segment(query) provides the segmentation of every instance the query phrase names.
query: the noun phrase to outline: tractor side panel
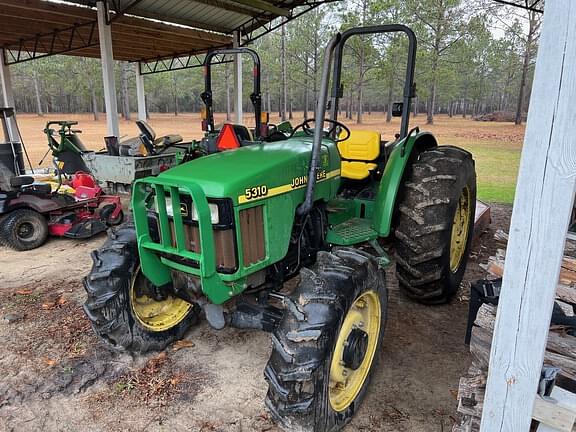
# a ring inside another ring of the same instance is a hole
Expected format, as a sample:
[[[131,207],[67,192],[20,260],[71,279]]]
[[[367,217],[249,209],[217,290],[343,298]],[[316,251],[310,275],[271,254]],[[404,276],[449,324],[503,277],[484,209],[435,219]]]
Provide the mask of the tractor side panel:
[[[387,237],[390,235],[397,195],[401,186],[406,166],[409,164],[414,153],[426,149],[436,147],[437,143],[432,134],[425,132],[410,136],[406,139],[398,143],[393,150],[386,165],[383,176],[380,183],[375,204],[373,220],[373,227],[381,237]]]

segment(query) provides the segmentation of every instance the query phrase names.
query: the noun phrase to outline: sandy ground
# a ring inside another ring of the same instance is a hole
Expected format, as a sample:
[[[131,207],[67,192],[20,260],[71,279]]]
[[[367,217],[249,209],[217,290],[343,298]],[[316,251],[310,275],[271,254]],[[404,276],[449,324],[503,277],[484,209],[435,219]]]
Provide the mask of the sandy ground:
[[[94,336],[81,308],[85,295],[80,279],[89,271],[91,263],[89,252],[101,245],[105,236],[86,241],[53,239],[45,246],[30,252],[16,253],[0,247],[0,431],[277,431],[264,406],[266,384],[262,373],[270,351],[269,334],[231,329],[216,331],[202,323],[190,330],[181,349],[169,348],[165,353],[136,357],[112,353],[104,348]],[[498,228],[508,230],[510,206],[493,206],[493,224],[475,245],[460,295],[449,306],[429,307],[415,304],[399,293],[393,270],[389,272],[390,309],[380,364],[363,405],[346,431],[377,431],[442,432],[451,430],[456,413],[456,395],[459,378],[469,366],[469,352],[463,342],[467,317],[467,283],[485,275],[478,266],[494,251],[493,232]]]

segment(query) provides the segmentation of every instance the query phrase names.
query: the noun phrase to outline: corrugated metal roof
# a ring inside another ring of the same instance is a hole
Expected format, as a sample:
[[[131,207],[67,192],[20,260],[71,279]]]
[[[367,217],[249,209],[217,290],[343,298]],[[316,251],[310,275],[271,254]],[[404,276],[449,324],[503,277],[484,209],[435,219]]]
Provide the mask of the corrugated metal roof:
[[[114,11],[124,11],[132,15],[174,23],[195,28],[230,34],[235,30],[248,32],[280,16],[290,16],[293,9],[299,6],[314,3],[308,0],[200,0],[109,0],[110,9]],[[95,6],[95,0],[66,0],[69,2],[89,6]],[[323,3],[319,1],[315,3]]]
[[[301,6],[311,8],[331,0],[181,0],[107,0],[112,19],[112,35],[115,58],[119,60],[142,61],[173,58],[182,55],[202,53],[214,48],[231,46],[233,32],[238,31],[245,40],[255,37],[254,30],[271,31],[276,25],[269,24],[277,17],[284,16],[290,19],[307,8],[294,12],[294,8]],[[99,58],[98,33],[96,23],[95,0],[0,0],[0,46],[4,50],[6,62],[12,64],[54,54],[65,54]]]

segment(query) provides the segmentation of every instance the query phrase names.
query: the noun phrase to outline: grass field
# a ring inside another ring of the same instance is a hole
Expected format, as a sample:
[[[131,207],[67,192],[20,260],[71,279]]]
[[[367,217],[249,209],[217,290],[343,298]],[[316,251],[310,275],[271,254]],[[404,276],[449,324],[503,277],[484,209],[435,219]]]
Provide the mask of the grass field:
[[[478,197],[483,201],[509,203],[513,201],[521,149],[525,128],[508,123],[490,122],[477,122],[469,119],[455,118],[450,119],[446,116],[437,116],[434,125],[426,127],[424,115],[412,119],[411,125],[421,125],[421,130],[428,130],[435,134],[441,144],[451,144],[461,146],[472,153],[476,161],[478,180]],[[106,123],[104,114],[98,122],[94,122],[91,115],[66,114],[48,115],[41,117],[29,114],[19,114],[18,119],[22,135],[33,164],[37,166],[47,148],[46,139],[42,131],[47,120],[76,120],[80,123],[76,126],[83,131],[81,138],[88,148],[95,150],[105,147],[103,138],[106,134]],[[152,113],[150,123],[159,136],[164,134],[177,133],[183,136],[185,140],[202,137],[199,114],[179,114],[178,116]],[[399,128],[399,119],[395,119],[387,125],[381,112],[370,115],[365,113],[363,125],[350,124],[352,129],[374,129],[380,131],[384,139],[391,139]],[[130,137],[137,135],[137,128],[134,122],[121,120],[120,126],[121,136]],[[296,113],[293,124],[302,121],[302,113]],[[224,114],[216,114],[216,122],[224,120]],[[271,123],[278,122],[278,117],[273,115],[271,119]],[[50,166],[50,161],[46,160],[42,166]]]

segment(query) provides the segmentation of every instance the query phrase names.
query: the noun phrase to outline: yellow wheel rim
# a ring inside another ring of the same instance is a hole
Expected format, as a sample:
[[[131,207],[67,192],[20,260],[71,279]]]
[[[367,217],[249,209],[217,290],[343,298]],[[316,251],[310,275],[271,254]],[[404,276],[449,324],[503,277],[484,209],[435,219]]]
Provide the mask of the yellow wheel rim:
[[[377,347],[380,333],[381,315],[381,309],[380,300],[377,293],[373,291],[367,291],[356,299],[347,313],[339,332],[330,366],[329,393],[329,400],[332,408],[338,412],[344,411],[356,399],[367,378],[373,362]],[[350,363],[350,353],[353,346],[358,347],[355,336],[362,333],[362,349],[354,361]]]
[[[164,300],[158,301],[143,294],[140,294],[138,288],[144,286],[146,281],[144,276],[139,267],[130,287],[130,301],[133,314],[139,323],[147,329],[155,332],[159,332],[167,330],[179,324],[188,314],[192,307],[191,304],[177,297],[169,296]]]
[[[450,271],[456,274],[464,257],[467,242],[469,234],[469,225],[472,212],[471,194],[468,185],[462,191],[458,203],[453,223],[451,235],[450,254]]]

